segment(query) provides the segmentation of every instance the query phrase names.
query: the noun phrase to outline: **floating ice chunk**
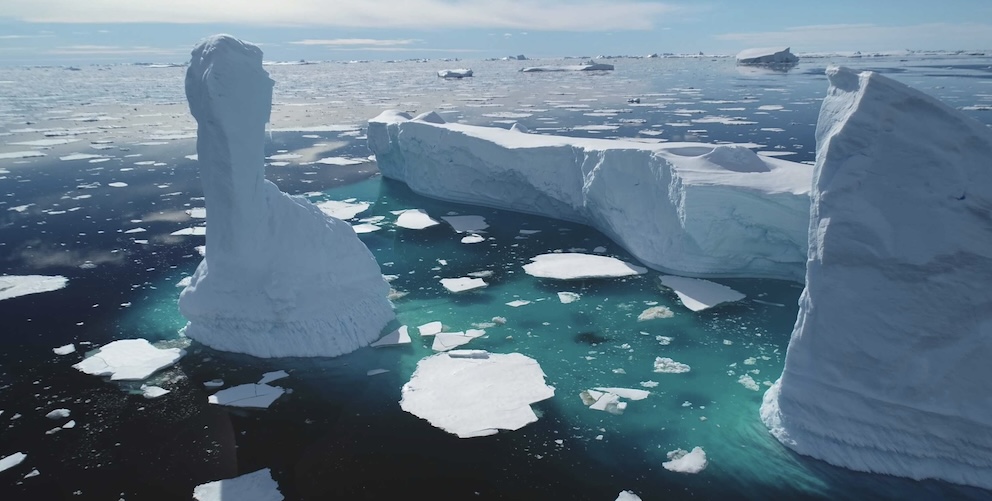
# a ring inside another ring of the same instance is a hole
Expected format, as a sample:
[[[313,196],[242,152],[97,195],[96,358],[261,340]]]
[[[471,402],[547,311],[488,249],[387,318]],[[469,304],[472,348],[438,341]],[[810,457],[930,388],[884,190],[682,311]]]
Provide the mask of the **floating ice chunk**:
[[[518,307],[526,305],[531,303],[531,301],[523,300],[513,300],[515,301],[507,302],[506,305],[513,307]]]
[[[650,381],[643,381],[639,383],[642,387],[649,388],[653,388],[658,386],[659,384],[658,382],[648,380]]]
[[[0,153],[0,160],[9,159],[22,159],[26,158],[43,157],[47,155],[39,151],[16,151],[12,152]]]
[[[461,238],[460,242],[464,244],[471,244],[480,243],[486,240],[485,238],[477,234],[472,234],[465,237]]]
[[[129,185],[127,183],[121,182],[111,182],[107,184],[107,186],[117,188],[121,188],[126,187]]]
[[[51,411],[45,415],[50,419],[63,419],[69,417],[71,413],[70,409],[60,408]]]
[[[408,327],[404,325],[379,339],[369,346],[376,347],[392,346],[412,343],[411,342],[411,338],[408,332]]]
[[[181,229],[171,233],[170,235],[175,236],[202,236],[206,235],[206,230],[207,230],[205,226],[195,226]]]
[[[206,208],[200,207],[195,207],[185,211],[191,218],[200,219],[206,219]]]
[[[28,141],[12,142],[7,144],[14,145],[40,147],[44,147],[68,144],[82,140],[77,138],[50,138],[48,139],[32,140]]]
[[[378,375],[390,372],[389,370],[385,369],[374,369],[367,371],[366,375],[370,377],[373,376]]]
[[[590,396],[596,399],[595,402],[588,407],[593,410],[608,412],[612,414],[621,414],[626,406],[620,399],[618,395],[609,392],[592,394],[590,391]]]
[[[396,221],[396,225],[403,228],[418,230],[434,226],[440,223],[429,216],[425,211],[418,209],[411,209],[402,211]]]
[[[685,306],[693,311],[701,311],[725,302],[734,302],[745,298],[745,295],[726,286],[706,280],[674,276],[664,275],[659,278],[663,285],[673,290]]]
[[[557,294],[559,301],[563,304],[568,304],[579,300],[581,296],[579,294],[572,292],[558,292]]]
[[[129,234],[142,233],[147,231],[148,230],[142,227],[138,227],[136,228],[130,229],[123,232],[125,234]]]
[[[437,73],[438,77],[443,78],[456,78],[458,79],[473,76],[473,70],[469,69],[448,69],[444,70],[439,70]]]
[[[345,166],[358,165],[366,162],[369,160],[362,158],[336,157],[326,157],[318,160],[314,163],[321,164],[339,166]]]
[[[458,278],[451,278],[441,279],[440,281],[443,286],[450,291],[455,293],[462,292],[479,288],[487,287],[489,285],[481,278],[462,277]]]
[[[76,350],[75,345],[72,343],[55,348],[53,348],[53,352],[57,355],[67,355],[75,352]]]
[[[749,374],[745,374],[739,377],[738,382],[739,383],[746,388],[753,391],[759,391],[759,386]]]
[[[446,354],[437,354],[420,360],[409,382],[403,386],[400,405],[403,410],[426,420],[436,427],[463,438],[493,435],[500,429],[516,430],[539,419],[529,404],[553,397],[555,388],[545,385],[545,375],[537,361],[518,353],[506,354],[489,354],[486,358],[470,357],[452,357]]]
[[[147,399],[155,399],[170,393],[170,390],[165,389],[158,386],[152,386],[142,385],[141,388],[143,397]]]
[[[489,353],[484,350],[469,350],[452,350],[447,353],[449,357],[456,358],[468,358],[483,359],[489,357]]]
[[[40,471],[36,469],[33,469],[32,471],[27,474],[23,477],[25,479],[34,477],[40,475]]]
[[[213,380],[207,381],[203,383],[204,387],[209,388],[217,388],[222,386],[226,383],[221,379],[215,379]]]
[[[75,153],[69,155],[58,157],[62,161],[87,160],[90,159],[107,158],[103,155],[83,153]]]
[[[432,350],[441,352],[449,350],[468,343],[477,336],[470,336],[461,332],[456,333],[439,333],[435,335],[432,345]]]
[[[737,64],[746,65],[793,65],[798,63],[799,58],[792,54],[789,47],[776,47],[772,48],[758,48],[746,49],[738,53],[736,57]]]
[[[368,210],[372,205],[367,202],[351,202],[328,200],[316,204],[319,209],[326,215],[343,220],[348,220],[354,218],[359,214]]]
[[[159,349],[144,339],[126,339],[112,342],[101,347],[93,354],[73,366],[84,373],[100,376],[109,376],[111,380],[140,380],[145,379],[158,370],[176,363],[185,354],[184,350],[177,348]]]
[[[640,497],[631,491],[626,491],[626,490],[619,493],[615,501],[641,501]]]
[[[666,357],[656,357],[654,364],[654,372],[659,373],[673,373],[673,374],[689,372],[691,369],[689,365],[674,361],[673,359]]]
[[[665,306],[654,306],[646,309],[639,314],[637,318],[639,322],[657,319],[673,318],[674,314],[671,309]]]
[[[669,461],[662,463],[662,466],[667,470],[680,473],[695,474],[704,470],[708,464],[704,450],[698,446],[693,448],[691,452],[680,449],[675,450],[668,453]]]
[[[29,275],[20,276],[16,275],[5,275],[0,277],[0,300],[9,299],[27,295],[48,292],[58,290],[63,288],[67,285],[68,281],[66,277],[59,275],[55,276]]]
[[[278,485],[272,478],[270,469],[266,468],[258,471],[230,479],[220,480],[199,485],[193,489],[193,498],[198,501],[281,501],[285,499],[279,490]]]
[[[23,462],[27,455],[21,452],[17,452],[8,456],[1,458],[0,461],[0,472],[4,471],[18,465]]]
[[[530,258],[532,262],[523,267],[527,274],[537,277],[565,280],[610,277],[621,277],[647,273],[647,269],[610,257],[577,253],[549,253]]]
[[[441,333],[443,326],[440,321],[434,321],[418,326],[418,331],[421,336],[432,336]]]
[[[610,71],[614,70],[614,65],[588,62],[583,64],[575,65],[551,66],[526,67],[519,70],[522,72],[554,72],[577,71]]]
[[[286,391],[283,388],[270,386],[265,384],[243,384],[222,390],[208,397],[208,403],[236,407],[263,408],[267,408]]]
[[[269,372],[263,374],[261,379],[256,383],[260,385],[266,384],[287,377],[290,375],[284,370],[279,370],[275,371]]]
[[[463,215],[459,216],[443,216],[442,219],[449,223],[456,232],[462,233],[467,232],[474,233],[485,229],[489,227],[483,216],[471,215]]]
[[[61,429],[71,429],[75,427],[77,423],[73,420],[71,420],[62,425]]]
[[[614,394],[622,398],[636,401],[645,399],[650,395],[649,391],[635,389],[611,387],[597,387],[595,390]]]
[[[352,225],[352,229],[354,230],[356,234],[362,234],[371,233],[382,229],[381,227],[373,224],[365,223],[360,224]]]

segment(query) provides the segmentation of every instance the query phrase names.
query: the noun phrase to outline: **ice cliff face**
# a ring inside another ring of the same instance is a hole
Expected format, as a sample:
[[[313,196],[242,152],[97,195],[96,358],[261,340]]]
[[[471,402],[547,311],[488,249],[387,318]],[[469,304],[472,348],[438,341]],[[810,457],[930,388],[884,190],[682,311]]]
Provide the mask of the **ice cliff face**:
[[[775,436],[795,451],[852,469],[921,479],[929,477],[992,489],[992,213],[992,131],[933,98],[880,75],[834,67],[827,70],[830,87],[819,116],[806,284],[781,379],[766,393],[760,415]]]
[[[743,147],[685,143],[651,144],[617,140],[586,139],[530,134],[521,131],[418,120],[390,110],[369,121],[368,143],[384,176],[406,182],[416,192],[441,199],[536,214],[588,224],[605,233],[651,268],[687,275],[767,277],[802,280],[806,258],[811,166],[761,157]]]
[[[389,289],[374,258],[347,223],[327,217],[304,198],[287,195],[264,178],[265,125],[269,118],[273,82],[262,68],[262,52],[257,47],[220,34],[203,41],[194,49],[184,84],[191,111],[198,123],[197,152],[209,219],[208,251],[179,300],[180,312],[189,320],[185,334],[213,348],[264,357],[299,356],[336,356],[369,344],[393,317],[392,307],[386,298]]]

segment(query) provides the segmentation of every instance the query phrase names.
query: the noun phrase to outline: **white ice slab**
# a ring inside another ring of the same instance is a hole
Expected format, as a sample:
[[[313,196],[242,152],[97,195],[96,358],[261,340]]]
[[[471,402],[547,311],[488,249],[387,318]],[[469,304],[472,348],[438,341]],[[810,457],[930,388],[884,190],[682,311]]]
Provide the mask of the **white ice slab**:
[[[549,253],[530,258],[533,262],[523,266],[526,273],[536,277],[566,280],[594,278],[621,277],[647,273],[647,269],[611,257],[577,253]]]
[[[614,394],[622,398],[636,401],[645,399],[650,395],[649,391],[636,389],[613,387],[597,387],[595,390]]]
[[[21,452],[17,452],[8,456],[1,458],[0,461],[0,472],[4,471],[20,464],[25,459],[27,455]]]
[[[279,370],[275,371],[269,372],[263,374],[261,379],[256,383],[260,385],[266,384],[287,377],[290,375],[284,370]]]
[[[557,294],[559,301],[563,304],[568,304],[579,300],[582,297],[578,294],[573,292],[558,292]]]
[[[428,323],[418,326],[418,331],[421,336],[432,336],[441,333],[443,327],[442,322],[438,321],[433,321]]]
[[[701,311],[726,302],[734,302],[745,298],[745,295],[727,286],[706,280],[666,275],[662,275],[660,279],[663,285],[673,290],[687,308],[693,311]]]
[[[259,408],[267,408],[286,391],[280,387],[275,387],[263,384],[244,384],[222,390],[208,397],[208,403],[236,407]]]
[[[278,485],[272,478],[270,469],[266,468],[258,471],[230,479],[220,480],[199,485],[194,488],[193,497],[196,501],[281,501],[285,499],[279,490]]]
[[[462,215],[458,216],[443,216],[442,219],[449,223],[456,232],[462,233],[467,232],[472,233],[480,231],[489,227],[483,216],[473,215]]]
[[[361,234],[370,233],[381,230],[382,228],[376,225],[368,223],[359,223],[361,224],[352,225],[352,229],[354,230],[356,234]]]
[[[689,372],[691,369],[689,365],[674,361],[673,359],[666,357],[656,357],[654,364],[654,372],[661,373],[671,373],[676,374]]]
[[[68,409],[60,408],[59,409],[55,409],[46,414],[46,418],[52,419],[54,420],[68,418],[72,412]]]
[[[403,228],[418,230],[434,226],[440,223],[429,216],[425,211],[418,209],[411,209],[409,210],[402,211],[396,221],[396,225]]]
[[[432,345],[432,350],[441,352],[449,350],[466,344],[476,337],[467,335],[461,332],[455,333],[439,333],[435,335]]]
[[[84,373],[101,376],[109,376],[111,380],[140,380],[145,379],[157,371],[175,363],[186,354],[184,350],[177,348],[160,349],[143,339],[127,339],[112,342],[100,348],[96,352],[73,366]]]
[[[181,229],[171,233],[170,235],[175,236],[202,236],[206,235],[206,226],[195,226]]]
[[[545,375],[537,361],[518,353],[505,354],[489,354],[487,358],[465,357],[451,357],[444,353],[421,359],[409,382],[403,386],[401,404],[402,409],[430,422],[434,426],[464,438],[492,435],[500,429],[516,430],[538,419],[530,404],[553,397],[555,388],[545,385]]]
[[[462,277],[458,278],[451,278],[441,279],[440,281],[443,286],[450,291],[456,293],[485,287],[489,285],[481,278]]]
[[[0,276],[0,300],[9,299],[26,295],[54,291],[64,288],[68,282],[68,278],[61,276],[24,275],[24,276],[11,275]]]
[[[393,346],[406,344],[410,344],[412,340],[408,332],[408,326],[404,325],[379,339],[369,346],[376,347]]]
[[[325,214],[329,216],[344,220],[352,219],[359,214],[368,210],[372,205],[367,202],[346,202],[342,201],[328,200],[316,204],[319,209]]]
[[[515,300],[506,303],[507,306],[510,306],[515,308],[531,304],[531,301],[525,300]]]
[[[65,345],[55,348],[53,348],[53,352],[57,355],[67,355],[75,352],[76,350],[74,344],[69,344]]]
[[[465,237],[461,238],[460,242],[464,244],[471,244],[480,243],[485,241],[485,237],[477,234],[472,234]]]
[[[680,449],[675,450],[668,453],[669,461],[661,463],[666,470],[680,473],[695,474],[704,470],[708,464],[705,452],[702,448],[697,446],[693,448],[691,452]]]
[[[158,386],[147,386],[143,385],[141,388],[143,397],[147,399],[155,399],[170,393],[170,390],[165,389]]]
[[[654,306],[646,309],[639,314],[637,319],[639,322],[648,320],[672,318],[674,314],[667,306]]]

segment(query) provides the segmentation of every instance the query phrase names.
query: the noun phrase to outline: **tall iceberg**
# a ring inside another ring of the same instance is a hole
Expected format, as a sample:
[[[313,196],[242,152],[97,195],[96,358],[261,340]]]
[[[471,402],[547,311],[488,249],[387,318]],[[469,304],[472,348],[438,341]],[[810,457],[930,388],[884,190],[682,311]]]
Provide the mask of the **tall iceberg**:
[[[782,377],[765,393],[760,417],[780,441],[796,451],[850,469],[922,479],[933,478],[992,489],[992,264],[992,130],[933,98],[878,74],[833,67],[827,70],[830,86],[819,115],[806,282]]]
[[[761,157],[743,146],[694,143],[646,143],[627,140],[590,139],[525,133],[519,130],[475,126],[414,118],[389,110],[369,121],[368,143],[384,176],[406,182],[414,192],[446,200],[524,212],[588,224],[605,233],[646,265],[667,272],[698,276],[744,276],[802,280],[806,254],[811,166],[779,159]]]
[[[270,115],[273,82],[263,68],[260,48],[225,35],[208,37],[193,50],[184,86],[192,115],[197,121],[197,154],[209,220],[208,252],[179,298],[180,312],[187,318],[186,335],[216,349],[244,353],[260,357],[307,356],[337,356],[369,344],[395,316],[387,296],[389,289],[373,256],[346,222],[328,217],[302,197],[288,195],[264,178],[265,125]]]

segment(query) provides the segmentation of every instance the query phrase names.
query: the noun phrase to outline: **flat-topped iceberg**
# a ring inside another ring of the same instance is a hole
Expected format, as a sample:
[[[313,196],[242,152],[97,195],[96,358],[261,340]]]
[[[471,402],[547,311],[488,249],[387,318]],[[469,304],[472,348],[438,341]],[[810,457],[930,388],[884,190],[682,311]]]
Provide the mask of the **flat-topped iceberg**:
[[[145,339],[126,339],[114,341],[103,346],[72,367],[88,374],[100,376],[108,376],[112,380],[142,380],[147,378],[157,371],[175,363],[185,355],[185,351],[179,348],[159,348],[154,346]]]
[[[260,49],[226,35],[207,38],[194,49],[186,77],[186,93],[192,114],[197,120],[197,154],[207,210],[210,214],[209,253],[201,263],[179,299],[180,312],[188,319],[185,335],[216,349],[265,357],[304,356],[336,356],[370,344],[394,315],[387,297],[389,289],[374,258],[347,222],[325,216],[320,209],[301,197],[288,196],[264,177],[265,124],[270,114],[273,82],[262,68]]]
[[[444,70],[439,70],[437,73],[438,77],[443,78],[453,78],[458,79],[473,76],[473,70],[469,69],[448,69]]]
[[[498,128],[412,120],[404,113],[388,111],[369,121],[368,143],[384,176],[406,182],[417,193],[451,201],[525,212],[588,224],[608,235],[648,267],[683,275],[767,277],[801,280],[805,270],[812,166],[760,156],[741,146],[692,143],[654,143],[530,134]]]
[[[992,363],[992,178],[992,130],[933,98],[876,73],[832,67],[827,70],[830,87],[819,116],[807,279],[781,378],[765,394],[760,417],[780,441],[797,452],[852,469],[921,479],[932,478],[992,489]]]
[[[526,67],[519,70],[522,72],[554,72],[577,71],[611,71],[615,69],[613,65],[601,63],[588,62],[578,65],[544,66]]]
[[[68,283],[68,279],[63,276],[26,275],[20,276],[4,275],[0,277],[0,300],[4,300],[27,295],[48,292],[58,290],[64,288]]]
[[[774,47],[772,48],[758,48],[746,49],[738,53],[736,57],[737,64],[746,65],[796,65],[800,59],[792,53],[789,47]]]

